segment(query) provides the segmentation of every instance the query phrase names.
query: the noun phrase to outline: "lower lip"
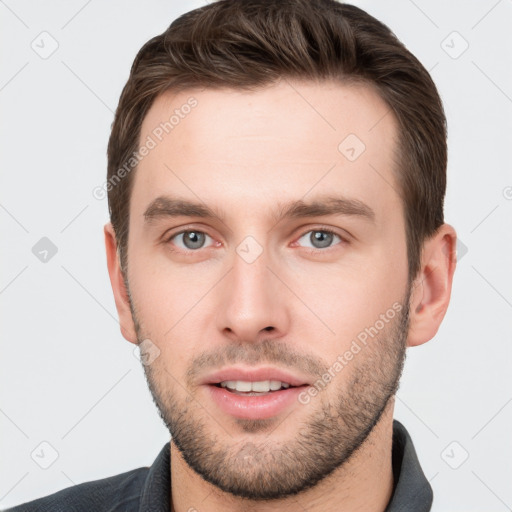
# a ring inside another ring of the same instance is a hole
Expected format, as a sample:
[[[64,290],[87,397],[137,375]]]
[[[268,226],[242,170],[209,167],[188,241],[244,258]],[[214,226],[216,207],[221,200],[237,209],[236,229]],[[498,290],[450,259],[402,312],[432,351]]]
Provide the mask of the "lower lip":
[[[273,417],[284,411],[293,404],[298,404],[298,395],[308,386],[301,386],[284,389],[259,396],[241,395],[228,391],[224,388],[213,385],[206,385],[214,402],[226,413],[237,418],[250,419],[264,419]]]

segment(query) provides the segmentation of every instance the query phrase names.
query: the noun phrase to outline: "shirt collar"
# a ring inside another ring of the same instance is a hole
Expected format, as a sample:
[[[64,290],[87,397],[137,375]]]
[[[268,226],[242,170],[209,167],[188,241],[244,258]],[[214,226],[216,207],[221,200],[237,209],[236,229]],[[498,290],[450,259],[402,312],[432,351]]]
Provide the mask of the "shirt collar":
[[[411,510],[418,512],[430,512],[433,499],[432,489],[422,470],[410,436],[404,426],[399,421],[393,420],[393,429],[392,461],[394,480],[394,491],[385,512],[403,512]],[[139,512],[170,512],[170,499],[171,495],[170,476],[170,441],[161,450],[150,469],[142,489]]]
[[[431,510],[433,499],[433,491],[421,468],[411,437],[403,425],[399,421],[393,420],[393,438],[392,461],[394,480],[394,490],[385,512],[402,512],[412,510],[416,512],[427,512]]]
[[[170,482],[170,440],[161,450],[154,462],[150,468],[143,486],[141,496],[139,508],[139,512],[170,512],[171,487]]]

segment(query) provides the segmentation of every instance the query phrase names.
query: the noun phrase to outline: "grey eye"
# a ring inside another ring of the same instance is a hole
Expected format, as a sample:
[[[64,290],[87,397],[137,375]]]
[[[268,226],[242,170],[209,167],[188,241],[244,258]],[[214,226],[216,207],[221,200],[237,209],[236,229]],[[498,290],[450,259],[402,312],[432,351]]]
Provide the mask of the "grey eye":
[[[183,249],[198,249],[202,248],[205,243],[207,235],[205,233],[198,231],[191,230],[189,231],[185,231],[177,234],[171,238],[176,238],[177,240],[182,239]],[[181,244],[177,244],[179,248]]]
[[[325,230],[313,230],[304,234],[299,240],[300,241],[304,239],[311,244],[310,248],[311,247],[318,249],[327,248],[331,246],[335,237],[341,241],[341,237],[335,233]]]

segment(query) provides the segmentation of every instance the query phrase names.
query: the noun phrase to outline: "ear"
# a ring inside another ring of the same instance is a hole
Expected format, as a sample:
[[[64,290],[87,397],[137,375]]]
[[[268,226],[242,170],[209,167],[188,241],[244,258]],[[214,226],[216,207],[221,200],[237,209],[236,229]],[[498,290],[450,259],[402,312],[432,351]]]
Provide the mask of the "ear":
[[[447,224],[443,224],[432,238],[428,239],[424,244],[421,259],[421,268],[412,285],[410,308],[410,325],[407,343],[408,346],[415,346],[423,344],[433,338],[437,332],[447,310],[450,299],[453,276],[456,265],[456,233],[453,227]]]
[[[115,233],[112,225],[109,221],[104,227],[106,252],[108,269],[111,285],[113,290],[116,307],[120,321],[121,333],[126,340],[137,345],[137,336],[131,312],[127,289],[126,288],[121,270],[120,263],[117,251]]]

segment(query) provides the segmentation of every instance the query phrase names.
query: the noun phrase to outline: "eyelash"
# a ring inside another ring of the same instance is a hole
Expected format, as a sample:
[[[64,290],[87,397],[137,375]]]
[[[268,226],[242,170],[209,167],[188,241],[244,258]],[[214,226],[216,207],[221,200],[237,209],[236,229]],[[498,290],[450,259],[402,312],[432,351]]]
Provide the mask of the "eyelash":
[[[342,244],[344,245],[349,244],[349,240],[344,236],[328,227],[315,227],[317,228],[310,229],[302,233],[296,240],[299,240],[309,233],[316,232],[328,233],[326,234],[337,236],[341,241],[334,245],[323,249],[313,248],[304,248],[308,253],[313,254],[324,253],[328,252],[336,246]],[[194,232],[203,234],[211,238],[213,238],[206,232],[192,228],[187,228],[189,229],[182,230],[167,237],[164,241],[165,244],[169,244],[171,240],[178,236],[188,232]],[[190,249],[185,251],[181,249],[171,249],[175,252],[187,255],[192,255],[205,247],[194,250]]]

